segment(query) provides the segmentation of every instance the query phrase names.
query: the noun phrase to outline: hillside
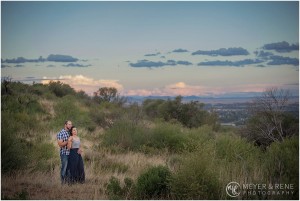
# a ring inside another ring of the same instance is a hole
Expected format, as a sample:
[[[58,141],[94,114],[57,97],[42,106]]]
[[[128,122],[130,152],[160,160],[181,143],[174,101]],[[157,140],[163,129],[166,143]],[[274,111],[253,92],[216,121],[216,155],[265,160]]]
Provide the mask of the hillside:
[[[38,84],[28,85],[7,80],[2,82],[1,89],[1,111],[2,115],[1,128],[1,177],[1,199],[8,199],[150,199],[231,199],[226,190],[227,184],[233,181],[243,184],[292,184],[292,189],[286,189],[284,194],[268,194],[267,191],[248,189],[241,191],[237,198],[242,199],[299,199],[299,147],[298,132],[288,136],[282,141],[269,143],[266,147],[260,147],[241,135],[239,129],[218,126],[216,114],[203,110],[205,104],[196,102],[183,103],[179,96],[174,100],[144,100],[142,104],[126,104],[126,100],[116,94],[105,94],[113,96],[101,96],[89,97],[83,92],[76,92],[68,85],[58,82],[54,82],[47,85]],[[66,185],[62,186],[60,182],[60,163],[59,150],[56,140],[56,135],[63,127],[64,121],[70,119],[78,127],[78,132],[83,144],[83,155],[86,177],[85,184]],[[295,121],[289,120],[289,126]]]

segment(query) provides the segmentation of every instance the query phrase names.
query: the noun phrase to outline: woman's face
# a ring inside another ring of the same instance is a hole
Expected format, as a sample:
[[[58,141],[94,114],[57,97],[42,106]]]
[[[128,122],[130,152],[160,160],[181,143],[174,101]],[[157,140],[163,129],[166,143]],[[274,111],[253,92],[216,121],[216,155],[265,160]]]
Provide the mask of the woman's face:
[[[77,135],[77,128],[73,128],[72,131],[72,135]]]

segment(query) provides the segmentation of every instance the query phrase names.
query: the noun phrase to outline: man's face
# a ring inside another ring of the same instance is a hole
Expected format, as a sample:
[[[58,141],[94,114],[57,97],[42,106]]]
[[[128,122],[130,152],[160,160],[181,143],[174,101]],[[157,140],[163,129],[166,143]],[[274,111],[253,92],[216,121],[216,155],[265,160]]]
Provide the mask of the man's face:
[[[72,126],[72,122],[70,121],[68,121],[66,125],[67,129],[70,130]]]

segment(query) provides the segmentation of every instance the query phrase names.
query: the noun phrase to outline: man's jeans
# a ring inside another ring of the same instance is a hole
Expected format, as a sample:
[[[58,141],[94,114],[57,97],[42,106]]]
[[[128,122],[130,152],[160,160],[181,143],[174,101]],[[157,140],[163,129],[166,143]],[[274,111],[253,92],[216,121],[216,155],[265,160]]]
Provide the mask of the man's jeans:
[[[68,159],[68,155],[62,154],[60,154],[61,162],[61,180],[62,184],[66,183],[67,175],[68,175],[67,172]]]

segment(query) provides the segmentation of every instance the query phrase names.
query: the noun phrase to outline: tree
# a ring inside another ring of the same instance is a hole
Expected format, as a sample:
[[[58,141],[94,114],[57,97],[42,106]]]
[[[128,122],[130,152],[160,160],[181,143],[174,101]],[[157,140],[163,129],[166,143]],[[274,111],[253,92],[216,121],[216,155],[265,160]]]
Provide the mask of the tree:
[[[2,79],[1,92],[3,94],[7,94],[11,93],[10,89],[9,88],[10,83],[12,82],[12,78],[10,77],[5,77]]]
[[[217,117],[215,113],[210,113],[204,110],[204,103],[200,103],[197,101],[193,101],[186,103],[182,103],[182,96],[178,96],[173,100],[152,100],[148,99],[143,102],[143,109],[147,115],[152,118],[161,118],[167,121],[177,121],[181,123],[185,126],[189,128],[198,127],[207,124],[216,127]]]
[[[63,83],[59,81],[55,82],[57,81],[50,81],[48,85],[49,85],[49,90],[53,92],[57,97],[62,97],[70,94],[71,95],[75,95],[76,91],[67,84]]]
[[[120,97],[116,88],[112,87],[101,87],[103,88],[99,88],[99,90],[95,92],[94,93],[94,99],[95,101],[100,103],[103,102],[109,102],[116,103],[120,105],[123,105],[126,101],[127,100],[123,97]]]
[[[291,115],[286,112],[286,109],[289,103],[290,92],[286,90],[280,90],[276,88],[272,88],[267,90],[263,93],[261,97],[257,97],[250,105],[249,110],[251,117],[248,121],[246,125],[245,129],[242,130],[242,135],[253,141],[258,145],[267,146],[276,141],[284,141],[286,137],[288,137],[296,134],[295,129],[290,129],[291,127],[295,127],[295,118],[292,118]]]

